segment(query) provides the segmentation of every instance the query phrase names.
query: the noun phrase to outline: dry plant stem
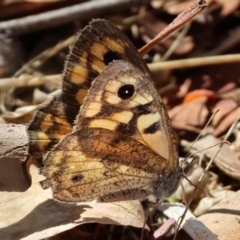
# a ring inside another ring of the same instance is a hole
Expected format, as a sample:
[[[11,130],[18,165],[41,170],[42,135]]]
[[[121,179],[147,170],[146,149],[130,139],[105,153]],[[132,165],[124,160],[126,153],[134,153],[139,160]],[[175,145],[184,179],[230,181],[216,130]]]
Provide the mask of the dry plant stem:
[[[136,6],[140,6],[149,2],[149,0],[103,0],[99,1],[89,1],[64,8],[46,12],[17,19],[6,21],[0,23],[0,30],[5,30],[9,31],[14,35],[20,35],[24,34],[54,27],[69,23],[75,20],[83,20],[90,19],[94,17],[99,16],[104,12],[109,12],[118,11],[131,7]]]
[[[156,72],[162,70],[180,69],[187,68],[205,66],[222,64],[235,63],[240,62],[240,54],[230,54],[226,55],[213,56],[205,57],[193,58],[177,60],[169,61],[164,62],[152,63],[148,65],[151,72]]]
[[[4,78],[0,79],[0,90],[4,88],[8,88],[27,87],[33,87],[40,86],[47,83],[48,82],[55,82],[59,84],[60,84],[61,80],[61,75],[59,74],[55,74],[57,75],[38,76],[34,76],[30,75],[22,76],[14,78]]]
[[[198,67],[208,65],[227,64],[240,62],[240,54],[230,54],[228,55],[223,55],[210,57],[194,58],[191,59],[171,61],[155,63],[148,64],[149,68],[152,72],[156,72],[162,70],[176,69],[183,68]],[[52,81],[56,79],[57,82],[61,78],[61,74],[57,74],[55,75],[48,75],[40,77],[34,76],[23,76],[12,78],[0,78],[0,88],[7,87],[7,88],[12,87],[21,87],[26,85],[31,86],[38,86],[42,84],[46,83],[46,81]],[[38,60],[36,56],[35,62],[37,60]],[[33,62],[35,61],[30,60]]]
[[[198,14],[204,9],[206,8],[207,4],[205,0],[199,0],[181,13],[164,29],[152,40],[147,44],[139,50],[140,55],[143,56],[147,53],[158,43],[168,36],[177,29],[179,28],[189,21]]]

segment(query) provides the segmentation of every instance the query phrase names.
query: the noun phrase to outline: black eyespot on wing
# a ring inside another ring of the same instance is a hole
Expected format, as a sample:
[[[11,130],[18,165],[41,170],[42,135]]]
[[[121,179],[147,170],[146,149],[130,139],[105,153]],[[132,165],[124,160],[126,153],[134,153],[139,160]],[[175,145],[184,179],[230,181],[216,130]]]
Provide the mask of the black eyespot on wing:
[[[118,97],[119,97],[124,100],[128,99],[132,97],[135,91],[134,85],[128,84],[121,86],[118,90]]]
[[[109,63],[114,61],[115,60],[120,60],[121,58],[117,52],[111,51],[109,51],[105,53],[103,57],[105,65],[108,65]]]
[[[84,176],[80,174],[73,176],[71,180],[74,182],[78,182],[82,180],[83,180]]]
[[[160,126],[159,122],[156,122],[154,123],[145,129],[144,130],[144,134],[153,134],[157,132],[160,128]]]

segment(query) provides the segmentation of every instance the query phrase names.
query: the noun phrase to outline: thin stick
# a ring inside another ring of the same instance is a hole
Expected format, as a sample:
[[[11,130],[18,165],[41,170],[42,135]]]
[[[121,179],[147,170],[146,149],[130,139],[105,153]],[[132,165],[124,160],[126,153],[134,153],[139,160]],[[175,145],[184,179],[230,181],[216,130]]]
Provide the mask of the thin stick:
[[[161,41],[166,37],[177,29],[179,28],[189,21],[207,7],[207,4],[205,0],[199,0],[181,13],[164,29],[152,40],[147,44],[139,50],[140,55],[143,56],[151,50],[155,45]]]
[[[76,20],[84,20],[93,18],[98,16],[104,12],[109,12],[118,11],[132,7],[140,6],[149,2],[149,0],[141,0],[143,1],[135,0],[103,0],[99,1],[89,1],[71,6],[34,15],[2,22],[0,24],[0,30],[10,31],[13,35],[20,35],[24,34],[54,27],[69,23]]]
[[[160,70],[177,69],[181,68],[194,67],[198,67],[208,65],[227,64],[240,62],[240,54],[230,54],[228,55],[222,55],[210,57],[196,58],[189,59],[183,60],[169,61],[165,62],[155,63],[148,64],[148,66],[151,71],[152,72],[156,72]],[[21,78],[0,78],[0,87],[18,87],[18,85],[22,87],[23,85],[27,83],[25,81],[29,81],[30,78],[34,78],[37,76],[26,76],[26,78],[24,78],[24,76],[22,81]],[[49,75],[47,75],[43,77],[39,77],[43,82],[46,80],[48,81],[53,76]],[[36,85],[35,81],[34,83],[28,82],[29,86],[34,86]],[[56,78],[61,78],[61,74],[57,74],[53,77]],[[32,58],[28,63],[29,68],[32,62],[34,62]],[[11,81],[17,81],[18,83],[13,86],[13,82]],[[35,60],[39,60],[42,58],[39,55],[37,56],[41,58],[34,59]],[[23,81],[22,83],[19,82]]]
[[[4,78],[0,79],[0,90],[4,89],[5,88],[9,88],[28,87],[33,87],[40,86],[47,83],[47,82],[51,83],[55,83],[56,85],[60,85],[62,79],[62,75],[60,74],[57,74],[53,75],[38,76],[28,75],[24,75],[26,76],[21,75],[20,77],[10,78]]]
[[[156,72],[162,70],[181,69],[185,68],[189,68],[203,66],[216,65],[220,64],[239,63],[240,61],[240,54],[228,54],[226,55],[210,56],[206,57],[202,57],[185,59],[169,61],[164,62],[152,63],[148,65],[151,72]]]

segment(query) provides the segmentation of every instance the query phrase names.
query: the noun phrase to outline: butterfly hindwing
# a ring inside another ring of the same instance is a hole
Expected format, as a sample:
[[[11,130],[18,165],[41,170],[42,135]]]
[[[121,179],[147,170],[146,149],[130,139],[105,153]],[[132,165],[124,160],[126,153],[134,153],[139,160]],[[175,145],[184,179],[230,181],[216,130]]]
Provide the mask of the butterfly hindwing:
[[[147,146],[156,153],[164,158],[169,160],[169,164],[168,168],[171,169],[178,164],[177,145],[174,133],[170,125],[170,121],[163,103],[157,91],[153,85],[147,72],[143,72],[127,61],[123,60],[119,60],[109,64],[99,76],[94,81],[76,120],[76,125],[75,129],[79,129],[83,126],[87,126],[91,128],[105,128],[115,132],[118,132],[135,139]]]
[[[131,138],[118,134],[106,129],[100,129],[82,128],[82,129],[68,135],[56,146],[54,150],[47,155],[42,172],[47,178],[42,184],[44,188],[51,187],[53,191],[53,197],[61,201],[71,202],[88,201],[96,199],[103,201],[116,201],[134,199],[141,199],[146,197],[152,193],[154,184],[158,182],[159,177],[156,173],[156,169],[162,169],[166,164],[166,160],[162,158],[142,144]]]

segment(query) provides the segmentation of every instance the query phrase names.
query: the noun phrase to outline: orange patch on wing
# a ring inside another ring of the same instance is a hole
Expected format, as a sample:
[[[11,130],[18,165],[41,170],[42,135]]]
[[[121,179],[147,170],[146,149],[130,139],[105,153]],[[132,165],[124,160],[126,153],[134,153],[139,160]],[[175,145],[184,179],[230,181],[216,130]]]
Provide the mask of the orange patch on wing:
[[[88,90],[86,89],[80,89],[77,93],[75,99],[76,97],[76,99],[80,105],[82,105],[85,97],[87,94]]]

